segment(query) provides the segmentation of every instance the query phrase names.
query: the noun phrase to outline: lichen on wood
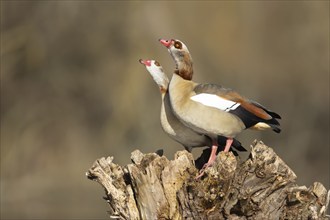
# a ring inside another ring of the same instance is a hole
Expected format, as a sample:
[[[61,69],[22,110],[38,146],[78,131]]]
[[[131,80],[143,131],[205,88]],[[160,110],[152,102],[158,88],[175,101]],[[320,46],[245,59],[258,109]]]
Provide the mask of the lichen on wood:
[[[131,154],[132,163],[125,166],[119,166],[113,162],[113,157],[97,159],[87,173],[87,177],[100,183],[105,190],[106,198],[110,208],[109,212],[112,219],[327,219],[326,214],[328,207],[330,194],[321,183],[316,182],[308,188],[296,184],[296,175],[274,151],[260,141],[256,141],[252,144],[249,158],[242,162],[231,153],[220,152],[213,166],[205,170],[205,174],[200,180],[194,179],[198,173],[192,154],[186,151],[177,151],[174,160],[169,160],[164,156],[154,153],[144,154],[137,150]],[[201,157],[206,157],[205,151]],[[199,158],[200,162],[204,158]]]

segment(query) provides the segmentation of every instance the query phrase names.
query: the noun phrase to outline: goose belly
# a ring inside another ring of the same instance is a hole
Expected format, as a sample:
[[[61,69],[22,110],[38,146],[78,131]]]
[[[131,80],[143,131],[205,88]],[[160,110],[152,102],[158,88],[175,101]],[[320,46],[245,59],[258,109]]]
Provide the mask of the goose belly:
[[[206,134],[213,137],[217,135],[221,135],[227,137],[234,137],[243,130],[245,129],[243,122],[236,116],[227,112],[212,107],[208,107],[201,104],[189,102],[192,104],[186,104],[180,109],[176,109],[177,116],[181,119],[183,123],[190,127],[197,132],[201,133]]]

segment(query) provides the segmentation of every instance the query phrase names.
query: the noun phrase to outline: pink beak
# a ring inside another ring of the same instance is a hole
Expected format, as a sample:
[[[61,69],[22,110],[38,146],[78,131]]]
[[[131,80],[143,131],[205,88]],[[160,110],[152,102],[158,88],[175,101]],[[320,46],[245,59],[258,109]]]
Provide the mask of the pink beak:
[[[139,59],[139,61],[140,63],[145,65],[146,66],[151,66],[151,60],[145,60]]]
[[[164,45],[165,47],[169,48],[172,42],[172,40],[159,39],[160,43]]]

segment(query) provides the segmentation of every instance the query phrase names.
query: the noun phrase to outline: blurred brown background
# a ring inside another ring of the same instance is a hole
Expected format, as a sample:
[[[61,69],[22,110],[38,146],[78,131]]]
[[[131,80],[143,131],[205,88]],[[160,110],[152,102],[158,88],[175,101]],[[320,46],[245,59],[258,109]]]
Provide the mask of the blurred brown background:
[[[309,186],[313,181],[320,181],[329,189],[329,1],[229,1],[211,2],[185,1],[180,2],[54,1],[1,1],[1,219],[107,219],[107,206],[102,199],[103,191],[100,186],[86,179],[85,174],[96,158],[112,155],[121,166],[130,162],[130,152],[137,149],[148,153],[164,147],[166,157],[172,158],[175,151],[184,149],[164,134],[159,123],[160,97],[157,87],[142,65],[138,63],[139,58],[156,58],[170,75],[174,67],[172,60],[165,48],[158,41],[159,37],[180,39],[187,44],[194,59],[195,74],[194,80],[198,82],[212,82],[233,88],[246,96],[259,102],[282,115],[282,133],[246,131],[237,137],[248,149],[253,139],[260,139],[273,148],[285,160],[298,176],[298,183]]]

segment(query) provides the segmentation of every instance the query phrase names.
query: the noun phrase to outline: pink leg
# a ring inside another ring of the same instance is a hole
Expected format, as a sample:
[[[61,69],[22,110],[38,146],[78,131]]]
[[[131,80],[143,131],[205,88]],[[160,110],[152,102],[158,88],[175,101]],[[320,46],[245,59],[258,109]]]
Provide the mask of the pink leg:
[[[224,152],[229,152],[229,150],[233,142],[233,138],[228,138],[226,142],[226,146],[225,147]]]
[[[207,165],[207,167],[208,167],[213,164],[216,158],[216,154],[218,146],[217,145],[213,145],[212,147],[210,156],[208,162],[203,166]]]
[[[214,162],[216,158],[216,154],[217,150],[218,147],[216,143],[215,142],[212,146],[211,153],[209,159],[207,163],[203,165],[202,169],[199,171],[199,175],[194,179],[198,179],[204,175],[204,173],[205,169],[211,166]]]
[[[216,158],[216,154],[218,146],[217,147],[216,141],[214,144],[213,142],[211,153],[208,161],[203,167],[200,171],[198,176],[194,179],[198,179],[201,178],[204,174],[205,169],[211,166],[214,162]],[[225,147],[224,152],[229,152],[229,150],[233,142],[233,138],[228,138],[226,142],[226,146]]]

